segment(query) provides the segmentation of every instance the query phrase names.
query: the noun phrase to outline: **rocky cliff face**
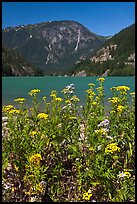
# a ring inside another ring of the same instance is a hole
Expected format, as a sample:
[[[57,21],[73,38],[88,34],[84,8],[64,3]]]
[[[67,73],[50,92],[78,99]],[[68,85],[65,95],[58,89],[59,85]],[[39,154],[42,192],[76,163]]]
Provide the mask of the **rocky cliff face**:
[[[30,62],[35,65],[39,68],[44,70],[45,74],[52,73],[60,73],[71,68],[72,65],[81,58],[81,59],[94,52],[98,48],[106,41],[106,37],[99,36],[91,32],[86,28],[82,25],[74,21],[55,21],[51,22],[44,22],[39,24],[29,25],[24,25],[12,28],[7,28],[2,31],[2,38],[3,44],[15,50],[19,53]]]
[[[117,47],[117,45],[110,45],[102,48],[98,51],[97,52],[91,59],[91,61],[103,63],[102,62],[109,60],[113,60],[114,58],[111,53],[115,51]]]

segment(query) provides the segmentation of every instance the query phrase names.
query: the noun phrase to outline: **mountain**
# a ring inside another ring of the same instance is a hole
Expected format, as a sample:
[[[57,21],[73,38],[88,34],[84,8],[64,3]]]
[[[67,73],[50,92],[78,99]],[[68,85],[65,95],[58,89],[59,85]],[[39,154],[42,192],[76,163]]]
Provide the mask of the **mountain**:
[[[89,56],[89,58],[85,60],[78,61],[73,67],[69,73],[71,75],[75,75],[80,72],[84,70],[85,71],[87,75],[94,76],[100,75],[105,76],[131,76],[135,75],[135,24],[132,25],[122,30],[106,41],[103,46],[98,49],[93,55]]]
[[[66,71],[70,70],[75,63],[79,60],[86,59],[86,55],[91,55],[94,51],[104,44],[106,40],[106,38],[93,33],[86,28],[78,22],[65,20],[63,21],[56,21],[44,22],[37,24],[22,25],[15,27],[9,27],[2,30],[2,39],[3,45],[13,49],[17,52],[27,60],[41,70],[43,70],[45,75],[52,74],[57,75],[66,73]]]
[[[42,75],[42,72],[35,68],[18,54],[12,49],[11,48],[7,48],[3,46],[2,47],[2,76],[33,76]]]

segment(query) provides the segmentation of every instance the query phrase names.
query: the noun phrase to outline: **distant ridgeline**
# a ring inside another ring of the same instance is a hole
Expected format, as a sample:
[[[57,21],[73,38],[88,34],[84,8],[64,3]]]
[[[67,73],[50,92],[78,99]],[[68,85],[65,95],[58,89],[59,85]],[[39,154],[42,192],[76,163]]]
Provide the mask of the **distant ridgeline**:
[[[39,69],[44,71],[44,74],[48,75],[57,75],[64,74],[71,69],[73,64],[80,59],[85,59],[87,55],[92,53],[101,46],[103,45],[107,38],[102,36],[97,35],[89,31],[89,30],[79,23],[74,21],[69,21],[61,21],[45,22],[37,24],[31,25],[24,25],[16,27],[9,27],[2,30],[2,41],[4,46],[14,49],[17,52],[32,64],[33,64]]]
[[[2,55],[3,75],[66,75],[79,75],[79,72],[91,76],[105,75],[112,76],[130,76],[134,75],[135,63],[135,24],[123,30],[112,37],[108,36],[109,37],[100,36],[90,31],[78,22],[65,20],[67,21],[59,21],[47,22],[31,25],[32,24],[15,27],[6,28],[2,30],[2,42],[3,44]]]
[[[95,53],[90,56],[88,56],[88,59],[79,61],[74,65],[72,69],[69,73],[70,75],[78,73],[83,70],[85,71],[87,75],[92,76],[99,76],[97,75],[104,76],[134,76],[135,74],[135,24],[134,24],[124,29],[116,34],[111,38],[106,41],[102,47],[98,49]]]

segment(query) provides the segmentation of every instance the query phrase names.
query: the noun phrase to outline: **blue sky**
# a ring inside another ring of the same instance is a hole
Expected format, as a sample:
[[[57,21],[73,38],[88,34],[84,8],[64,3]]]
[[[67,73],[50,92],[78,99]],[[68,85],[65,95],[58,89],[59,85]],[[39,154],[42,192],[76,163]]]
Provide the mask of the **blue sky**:
[[[16,26],[26,24],[32,24],[39,23],[44,21],[65,20],[72,20],[76,21],[80,23],[86,27],[91,31],[97,34],[105,36],[117,34],[121,30],[129,26],[135,22],[135,2],[2,2],[2,28],[10,26]]]

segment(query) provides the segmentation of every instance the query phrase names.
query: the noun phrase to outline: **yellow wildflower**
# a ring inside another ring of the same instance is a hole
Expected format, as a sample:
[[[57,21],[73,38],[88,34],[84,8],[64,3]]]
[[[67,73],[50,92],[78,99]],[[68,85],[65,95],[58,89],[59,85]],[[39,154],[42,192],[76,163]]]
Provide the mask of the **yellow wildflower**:
[[[92,193],[89,193],[87,192],[83,194],[83,199],[86,200],[90,200],[90,198],[92,195]]]
[[[72,96],[70,100],[73,100],[75,102],[79,102],[80,101],[78,97],[75,95],[73,96]]]
[[[64,100],[62,98],[58,97],[57,98],[56,96],[55,101],[62,102]]]
[[[123,111],[124,107],[125,106],[119,105],[118,104],[117,111],[121,113]]]
[[[32,155],[29,159],[29,162],[35,164],[35,165],[39,165],[41,160],[42,160],[41,154],[36,154]]]
[[[65,101],[67,104],[70,104],[71,102],[69,99]]]
[[[98,130],[95,130],[95,133],[99,135],[107,135],[108,129],[106,128],[102,128]]]
[[[52,90],[50,96],[54,98],[57,96],[57,91],[56,90]]]
[[[112,144],[108,144],[105,149],[105,153],[113,153],[117,151],[120,151],[120,149],[117,145],[117,143],[110,143]]]
[[[13,101],[16,102],[17,102],[21,104],[25,101],[25,98],[18,98]]]
[[[130,179],[131,175],[129,172],[124,172],[124,173],[128,179],[129,177]]]
[[[7,106],[3,106],[3,112],[7,112],[11,110],[12,109],[14,109],[14,106],[12,105],[5,105]]]
[[[104,82],[105,80],[105,78],[98,78],[97,81]]]
[[[40,113],[36,116],[38,116],[38,118],[43,119],[47,119],[48,118],[48,114],[44,113]]]
[[[38,89],[34,89],[32,90],[28,93],[30,96],[34,96],[38,93],[40,93],[40,90]]]
[[[65,88],[60,92],[63,92],[65,94],[70,92],[69,89]]]
[[[113,104],[121,102],[119,101],[121,100],[117,97],[111,97],[113,98],[108,98],[108,102],[114,103]]]
[[[93,86],[95,86],[95,84],[91,83],[87,84],[92,87]]]
[[[125,92],[131,89],[127,86],[118,86],[114,88],[118,91],[123,91]]]
[[[33,136],[37,134],[37,132],[35,131],[31,131],[30,134],[31,135]]]
[[[13,109],[9,111],[9,114],[20,114],[21,111],[16,109]]]
[[[97,95],[94,93],[95,92],[90,89],[86,90],[86,92],[90,95]]]

